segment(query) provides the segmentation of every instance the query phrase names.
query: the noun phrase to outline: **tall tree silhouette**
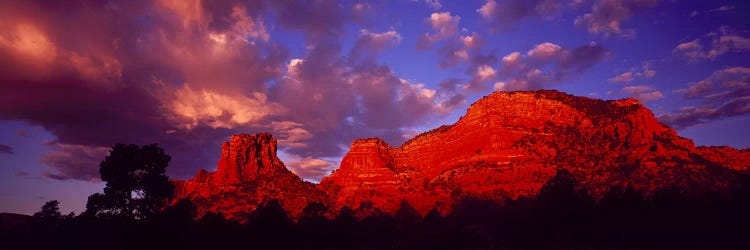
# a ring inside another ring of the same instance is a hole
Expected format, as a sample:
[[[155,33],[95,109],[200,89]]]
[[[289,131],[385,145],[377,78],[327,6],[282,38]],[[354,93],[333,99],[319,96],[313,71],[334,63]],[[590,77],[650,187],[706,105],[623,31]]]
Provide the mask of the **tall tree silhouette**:
[[[44,228],[45,229],[49,229],[58,225],[63,217],[59,209],[59,205],[60,203],[56,200],[52,200],[45,203],[41,208],[41,210],[33,214],[34,224],[38,227]]]
[[[56,200],[52,200],[47,202],[41,207],[41,210],[33,214],[34,219],[45,220],[57,220],[61,218],[62,214],[60,213],[59,206],[60,202]]]
[[[100,165],[100,171],[101,179],[106,182],[103,194],[95,194],[89,197],[86,214],[98,216],[112,216],[133,219],[146,219],[151,217],[163,207],[171,196],[174,188],[165,174],[166,168],[171,158],[162,148],[155,144],[140,146],[132,144],[117,144],[112,149],[109,154]]]

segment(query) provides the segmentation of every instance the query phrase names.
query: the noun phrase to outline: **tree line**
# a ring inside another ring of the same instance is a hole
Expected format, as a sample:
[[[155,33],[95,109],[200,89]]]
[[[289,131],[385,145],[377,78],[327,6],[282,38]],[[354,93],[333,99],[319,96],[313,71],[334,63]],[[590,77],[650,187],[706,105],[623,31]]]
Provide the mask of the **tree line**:
[[[456,202],[451,213],[444,217],[434,209],[423,217],[404,200],[395,214],[382,212],[364,202],[358,208],[342,207],[334,218],[326,215],[332,209],[321,203],[313,202],[306,207],[299,218],[291,218],[276,200],[267,201],[248,214],[247,223],[242,224],[228,220],[220,213],[208,213],[196,220],[197,208],[188,200],[181,200],[168,207],[173,189],[165,173],[170,157],[156,145],[140,146],[117,144],[100,165],[101,178],[106,184],[104,191],[90,196],[85,211],[79,215],[61,215],[58,201],[49,201],[35,214],[31,228],[15,228],[0,233],[0,246],[10,249],[216,249],[241,247],[247,249],[554,249],[606,248],[629,249],[633,248],[670,249],[746,249],[750,222],[750,175],[745,173],[731,194],[701,197],[688,197],[678,188],[664,188],[647,198],[631,187],[613,187],[598,201],[576,187],[579,183],[571,173],[562,169],[543,186],[538,196],[499,202],[468,197]],[[361,219],[354,215],[367,208],[370,215]]]

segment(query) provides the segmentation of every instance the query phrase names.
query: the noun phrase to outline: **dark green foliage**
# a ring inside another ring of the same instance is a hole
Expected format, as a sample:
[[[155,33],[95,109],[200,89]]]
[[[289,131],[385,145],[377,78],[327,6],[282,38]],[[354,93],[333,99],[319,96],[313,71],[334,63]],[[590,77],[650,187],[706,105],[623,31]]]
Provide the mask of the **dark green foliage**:
[[[102,181],[106,182],[103,194],[94,194],[89,197],[85,214],[89,216],[112,218],[135,219],[140,220],[152,217],[168,202],[174,192],[174,188],[165,173],[171,157],[155,144],[141,146],[133,145],[117,144],[112,149],[109,154],[100,165],[100,173]]]

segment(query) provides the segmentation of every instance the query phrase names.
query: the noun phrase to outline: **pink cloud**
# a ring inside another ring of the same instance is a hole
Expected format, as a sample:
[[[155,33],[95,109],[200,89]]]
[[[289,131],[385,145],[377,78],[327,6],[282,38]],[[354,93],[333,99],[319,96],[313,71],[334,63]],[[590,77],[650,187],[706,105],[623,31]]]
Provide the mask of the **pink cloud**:
[[[659,0],[639,0],[635,1],[627,0],[598,0],[593,5],[590,12],[576,18],[575,24],[586,28],[590,33],[597,34],[602,34],[606,36],[615,36],[632,37],[636,34],[634,30],[624,29],[621,26],[623,22],[643,10],[654,7],[661,1]]]
[[[609,53],[607,49],[597,45],[587,45],[574,48],[566,48],[550,42],[545,42],[537,45],[524,54],[517,52],[512,52],[502,58],[502,65],[497,74],[497,80],[493,86],[496,90],[523,90],[543,88],[549,84],[558,83],[574,76],[606,58]]]
[[[633,81],[639,78],[643,79],[644,78],[651,78],[656,75],[656,71],[651,68],[651,62],[643,62],[640,69],[636,68],[632,68],[629,70],[607,80],[610,82],[621,83],[628,83]]]
[[[384,50],[395,46],[401,42],[401,37],[399,33],[393,30],[379,33],[372,32],[363,28],[351,51],[351,57],[360,60],[362,60],[364,56],[366,60],[371,60]]]
[[[697,62],[705,60],[713,60],[725,54],[732,52],[740,52],[750,50],[750,38],[744,37],[736,34],[727,27],[721,27],[715,32],[711,32],[698,39],[692,41],[679,44],[673,49],[673,54],[683,57],[692,62]]]
[[[431,14],[427,21],[430,25],[433,31],[422,35],[417,43],[417,49],[424,49],[428,48],[437,42],[448,38],[454,36],[458,33],[458,27],[461,17],[456,15],[453,15],[449,12],[436,12]]]
[[[442,114],[435,91],[416,83],[404,82],[386,67],[376,63],[374,55],[399,43],[400,35],[394,31],[376,32],[362,31],[361,47],[343,55],[338,40],[344,23],[356,21],[356,17],[332,1],[255,4],[229,1],[132,1],[125,5],[70,1],[65,8],[52,8],[44,2],[0,2],[0,12],[5,18],[0,24],[7,32],[0,33],[0,56],[8,59],[0,63],[0,92],[13,94],[0,96],[0,117],[40,125],[57,137],[52,153],[42,162],[51,167],[45,176],[58,179],[93,180],[101,155],[87,153],[87,149],[102,149],[119,142],[141,144],[159,142],[173,158],[170,175],[181,177],[194,173],[197,168],[214,166],[218,150],[206,149],[207,145],[217,145],[230,134],[272,131],[279,139],[281,146],[306,158],[339,156],[343,150],[338,146],[360,136],[382,136],[397,143],[401,138],[401,130],[431,116]],[[266,24],[271,15],[281,27],[304,34],[310,48],[309,55],[291,60],[282,45],[275,43]],[[351,64],[347,60],[357,53],[373,55]],[[387,114],[415,113],[417,120],[401,115]],[[367,86],[370,82],[379,82],[380,86]],[[39,100],[30,104],[29,97]],[[375,105],[382,100],[386,105]]]
[[[626,83],[631,82],[636,78],[633,76],[633,72],[628,71],[621,74],[612,78],[608,79],[608,81],[613,82],[622,83]]]
[[[687,88],[675,91],[682,94],[685,99],[689,100],[698,101],[698,105],[686,106],[672,112],[660,115],[659,119],[663,122],[677,128],[683,128],[712,122],[718,120],[750,114],[750,68],[740,67],[735,67],[715,71],[712,75],[698,82],[689,84]]]
[[[643,102],[648,102],[660,99],[664,97],[661,91],[656,90],[650,86],[644,86],[641,85],[637,86],[627,86],[622,88],[622,91],[630,96],[639,100]]]
[[[540,17],[546,19],[552,18],[562,10],[563,6],[559,1],[553,0],[509,0],[503,1],[487,0],[476,12],[486,21],[492,24],[491,30],[507,30],[512,29],[513,24],[525,18]]]
[[[295,155],[290,155],[291,161],[288,161],[285,165],[294,173],[304,179],[309,180],[319,181],[321,177],[326,175],[337,168],[337,165],[333,162],[321,159],[309,157],[302,157]]]

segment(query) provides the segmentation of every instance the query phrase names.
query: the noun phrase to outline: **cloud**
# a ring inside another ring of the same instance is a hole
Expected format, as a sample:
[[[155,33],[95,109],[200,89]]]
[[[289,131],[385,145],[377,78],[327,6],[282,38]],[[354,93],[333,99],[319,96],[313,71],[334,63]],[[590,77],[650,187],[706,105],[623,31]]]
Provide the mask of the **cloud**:
[[[705,60],[713,60],[727,53],[734,52],[742,52],[750,50],[750,38],[744,37],[736,34],[727,27],[723,26],[716,31],[708,33],[701,38],[696,39],[692,41],[679,44],[673,49],[673,54],[684,58],[691,62],[697,62]]]
[[[412,2],[423,2],[433,10],[438,10],[442,8],[443,7],[439,0],[412,0]]]
[[[398,144],[404,141],[401,131],[432,117],[438,117],[446,114],[445,107],[441,106],[443,95],[419,83],[410,82],[399,77],[388,67],[379,63],[376,58],[382,51],[396,45],[400,40],[400,36],[396,31],[376,32],[366,30],[361,32],[348,54],[341,54],[341,46],[338,41],[321,37],[308,39],[309,47],[308,54],[288,66],[290,73],[269,89],[269,101],[285,107],[289,112],[283,116],[283,125],[293,125],[285,130],[307,131],[286,152],[304,158],[310,157],[316,159],[340,156],[346,146],[355,138],[377,136],[383,138],[393,144]]]
[[[610,82],[621,83],[628,83],[633,81],[637,78],[651,78],[656,75],[656,71],[650,68],[651,62],[643,62],[641,68],[642,69],[633,68],[607,80]]]
[[[523,19],[534,17],[549,18],[553,17],[560,12],[563,6],[559,1],[553,0],[508,0],[504,1],[488,0],[487,2],[478,9],[476,11],[484,20],[492,24],[496,30],[507,30],[511,29],[513,24]]]
[[[574,24],[586,28],[591,34],[601,34],[605,36],[615,36],[632,37],[636,34],[634,30],[624,29],[621,26],[623,22],[643,10],[654,7],[661,1],[659,0],[598,0],[593,5],[590,12],[576,18]]]
[[[562,47],[558,45],[549,42],[545,42],[537,45],[531,50],[526,53],[527,56],[532,58],[536,60],[546,61],[551,60],[559,56],[562,51]]]
[[[283,147],[289,147],[293,148],[306,147],[308,146],[305,141],[311,139],[313,135],[308,131],[304,129],[304,125],[296,122],[290,121],[272,121],[270,126],[274,132],[274,136],[279,137],[279,144]]]
[[[622,88],[622,91],[630,96],[639,100],[642,102],[649,102],[655,100],[662,99],[663,95],[661,91],[656,90],[650,86],[636,85],[638,86],[627,86]]]
[[[99,181],[99,165],[108,153],[110,148],[106,147],[93,147],[78,145],[65,144],[53,142],[47,145],[55,150],[51,153],[47,154],[42,157],[41,162],[53,168],[43,172],[43,176],[58,180],[76,179],[80,180]]]
[[[704,13],[711,14],[709,13],[725,12],[734,10],[736,7],[733,5],[725,5],[715,8],[704,11],[695,11],[691,12],[690,16],[693,17],[697,16],[699,14]]]
[[[468,35],[455,36],[455,38],[451,38],[448,42],[439,48],[438,48],[437,52],[441,57],[439,64],[442,69],[455,67],[463,63],[470,63],[474,61],[479,57],[483,56],[481,51],[484,43],[481,37],[476,33],[472,33]]]
[[[133,0],[126,4],[114,2],[66,1],[64,9],[54,2],[0,1],[0,29],[0,83],[0,120],[19,120],[42,127],[56,137],[49,146],[53,150],[40,161],[50,167],[42,176],[55,179],[96,181],[99,163],[108,148],[116,143],[148,144],[157,142],[172,158],[167,174],[176,178],[186,178],[200,168],[214,169],[221,143],[231,134],[271,132],[277,137],[282,150],[309,162],[340,156],[354,138],[379,136],[395,146],[404,141],[403,133],[431,119],[444,116],[466,100],[456,86],[450,92],[431,88],[420,82],[405,80],[388,67],[378,62],[378,55],[402,42],[397,30],[360,30],[353,47],[345,50],[342,43],[347,25],[363,21],[371,6],[364,4],[341,4],[335,1],[157,1]],[[460,17],[441,11],[430,17],[430,43],[448,39],[466,53],[467,71],[474,75],[480,65],[492,65],[493,57],[479,52],[480,38],[475,34],[460,34],[458,28]],[[279,31],[303,35],[306,50],[292,59],[290,51],[273,36]],[[323,172],[307,171],[305,175],[311,178]]]
[[[290,155],[291,160],[285,164],[290,171],[291,171],[303,179],[308,180],[319,181],[321,177],[326,175],[337,168],[337,165],[333,162],[321,159],[309,157],[302,157],[294,155]]]
[[[24,171],[19,171],[15,173],[15,176],[20,177],[25,177],[29,176],[29,173]]]
[[[168,174],[179,177],[194,173],[196,168],[214,165],[218,153],[209,146],[218,145],[229,134],[243,132],[260,132],[263,128],[254,123],[269,122],[268,114],[277,110],[278,105],[264,101],[269,81],[280,78],[286,58],[286,49],[275,43],[267,32],[264,18],[269,6],[251,6],[240,2],[160,1],[131,1],[126,4],[67,1],[64,9],[51,2],[12,2],[0,2],[0,15],[5,17],[0,25],[6,32],[0,33],[0,70],[0,92],[11,94],[0,97],[0,120],[21,120],[44,128],[55,136],[57,144],[43,162],[52,168],[46,175],[51,178],[89,180],[98,175],[94,154],[87,154],[86,148],[105,148],[117,143],[160,143],[173,158]]]
[[[168,108],[175,114],[174,119],[178,127],[190,129],[198,125],[205,125],[214,128],[231,128],[257,121],[270,114],[279,115],[285,111],[278,105],[267,103],[265,94],[258,92],[252,93],[248,96],[223,94],[204,89],[199,91],[194,91],[188,84],[182,87],[174,90],[174,96],[168,104]]]
[[[313,40],[322,39],[327,39],[343,35],[343,28],[344,24],[355,20],[356,14],[362,14],[365,10],[369,9],[369,5],[365,4],[359,5],[355,4],[353,8],[354,12],[344,9],[344,7],[336,1],[269,1],[269,5],[273,9],[278,21],[285,28],[291,30],[297,30],[303,32],[308,38]]]
[[[353,47],[351,53],[351,58],[357,60],[366,60],[370,61],[374,60],[374,57],[386,49],[392,48],[401,42],[401,37],[399,33],[393,30],[380,33],[376,33],[363,29],[360,34]]]
[[[722,6],[709,10],[709,12],[729,11],[736,9],[734,5],[724,5]]]
[[[609,52],[607,49],[598,45],[586,45],[573,48],[566,48],[549,42],[539,44],[524,54],[517,52],[512,52],[502,58],[502,65],[497,74],[498,81],[494,83],[495,90],[526,90],[543,88],[549,84],[558,83],[569,79],[593,66],[595,64],[602,61],[608,56]]]
[[[0,144],[0,154],[14,154],[13,149],[11,146]]]
[[[627,83],[632,81],[636,78],[633,76],[633,72],[628,71],[621,74],[612,78],[608,79],[608,81],[612,82],[623,83]]]
[[[676,90],[687,100],[697,101],[699,104],[684,107],[670,113],[660,115],[659,119],[663,122],[678,129],[707,123],[731,117],[746,115],[750,112],[750,68],[740,67],[735,67],[715,71],[712,75],[701,81],[689,84],[688,88]]]
[[[426,20],[430,25],[433,31],[423,34],[419,39],[416,46],[419,49],[424,49],[428,48],[438,41],[454,36],[458,33],[458,27],[461,17],[456,15],[453,15],[449,12],[436,12],[431,14],[429,18]]]

